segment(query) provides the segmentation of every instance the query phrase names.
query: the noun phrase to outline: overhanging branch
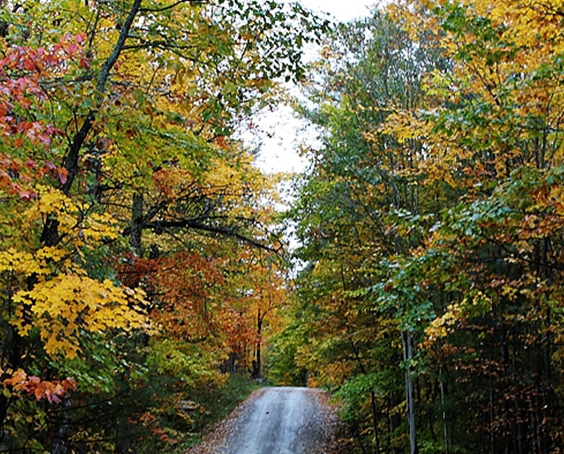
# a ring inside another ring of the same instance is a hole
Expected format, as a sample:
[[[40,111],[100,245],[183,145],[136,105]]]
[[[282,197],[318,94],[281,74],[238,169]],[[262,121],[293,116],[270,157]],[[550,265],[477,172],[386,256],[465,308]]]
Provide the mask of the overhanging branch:
[[[192,229],[220,235],[237,239],[253,246],[270,252],[279,253],[282,248],[274,248],[263,243],[255,239],[240,233],[233,227],[217,225],[209,225],[201,221],[192,219],[181,220],[159,221],[145,223],[138,227],[142,230],[148,230],[161,231],[171,229]],[[128,227],[121,232],[125,236],[131,235],[132,227]]]

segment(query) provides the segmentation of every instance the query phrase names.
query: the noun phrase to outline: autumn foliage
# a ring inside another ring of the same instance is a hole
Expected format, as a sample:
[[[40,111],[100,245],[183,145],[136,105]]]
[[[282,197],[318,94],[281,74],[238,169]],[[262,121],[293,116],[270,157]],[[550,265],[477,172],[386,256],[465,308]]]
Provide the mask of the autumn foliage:
[[[324,59],[316,64],[317,76],[305,87],[313,104],[302,107],[302,113],[320,127],[322,146],[310,153],[313,165],[299,188],[299,201],[293,213],[303,245],[299,254],[309,264],[301,274],[301,302],[294,315],[306,323],[286,335],[286,345],[294,345],[294,363],[310,370],[310,379],[334,388],[345,404],[345,418],[351,422],[359,452],[454,452],[561,453],[563,413],[562,376],[562,223],[563,145],[562,141],[564,21],[561,1],[398,1],[366,20],[342,26],[324,49]]]
[[[201,398],[198,407],[205,416],[211,394],[227,381],[227,368],[249,374],[262,337],[251,295],[275,285],[283,295],[279,281],[256,281],[257,288],[242,287],[246,276],[276,275],[276,265],[245,268],[255,253],[273,257],[282,249],[274,227],[275,184],[253,166],[253,155],[232,135],[256,110],[274,101],[277,80],[302,78],[301,44],[315,39],[327,25],[299,6],[257,1],[215,1],[211,2],[134,0],[123,2],[85,2],[72,0],[0,2],[0,450],[62,453],[81,452],[172,452],[188,443],[199,416],[189,415],[179,402]]]

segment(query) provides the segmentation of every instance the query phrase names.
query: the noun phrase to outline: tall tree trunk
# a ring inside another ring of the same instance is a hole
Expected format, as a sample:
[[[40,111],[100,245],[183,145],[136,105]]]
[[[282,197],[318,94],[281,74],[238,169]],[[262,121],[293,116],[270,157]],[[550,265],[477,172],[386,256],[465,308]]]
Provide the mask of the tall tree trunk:
[[[261,345],[262,327],[264,315],[259,307],[257,318],[257,332],[256,355],[256,361],[255,365],[254,378],[261,379],[261,366],[262,368],[261,359]]]
[[[3,334],[3,346],[4,348],[1,366],[5,370],[10,370],[15,371],[26,366],[24,358],[30,358],[32,351],[31,347],[26,353],[25,348],[24,341],[17,328],[11,325],[7,325],[6,330]],[[14,397],[9,397],[0,392],[0,447],[6,436],[4,429],[9,407],[14,401]],[[12,300],[13,294],[9,287],[6,295],[7,299],[7,313],[8,319],[15,315],[12,306]],[[27,278],[26,283],[29,289],[33,288],[37,276],[33,275]],[[10,377],[3,372],[0,375],[0,382]]]
[[[373,422],[373,426],[375,442],[375,454],[380,454],[380,439],[378,427],[378,413],[377,409],[376,396],[374,391],[370,391],[371,399],[371,405]]]
[[[495,454],[495,443],[494,422],[494,412],[493,389],[493,385],[491,377],[489,383],[489,422],[490,444],[491,454]]]
[[[237,370],[237,356],[238,356],[235,352],[231,352],[229,353],[228,364],[228,373],[231,375],[235,374]]]
[[[0,20],[0,37],[4,38],[8,35],[9,23],[3,20]],[[0,0],[0,8],[4,9],[6,6],[7,0]]]
[[[132,247],[134,258],[141,258],[143,253],[142,244],[142,228],[144,204],[144,199],[142,193],[134,193],[132,198],[131,221],[131,226],[129,240],[130,246]],[[131,441],[127,435],[131,428],[131,424],[126,414],[118,413],[115,429],[116,431],[115,454],[127,454],[131,452]],[[124,393],[131,393],[128,385],[125,385],[127,388]],[[127,378],[123,376],[123,382],[127,384]]]
[[[62,408],[60,408],[57,425],[58,425],[58,429],[54,439],[51,454],[68,454],[69,450],[69,445],[68,441],[71,430],[69,413],[72,405],[72,400],[71,391],[69,390],[64,397]]]
[[[442,414],[443,431],[444,445],[444,454],[450,454],[450,443],[448,427],[447,418],[446,406],[445,399],[445,395],[443,379],[443,369],[440,365],[439,372],[439,382],[441,398]]]
[[[378,415],[374,391],[370,391],[371,402],[372,416],[374,436],[375,448],[376,449],[375,454],[380,454],[380,444],[378,426]],[[364,375],[368,375],[368,372],[361,357],[358,349],[351,338],[349,336],[349,341],[352,350],[358,362],[361,371]]]
[[[404,360],[406,364],[405,379],[407,413],[410,438],[410,454],[418,454],[418,450],[416,430],[415,417],[414,389],[411,374],[411,365],[413,358],[413,343],[410,329],[408,328],[402,332],[402,341],[404,357]]]
[[[67,195],[69,194],[74,181],[79,171],[79,161],[81,149],[93,127],[100,107],[104,97],[100,97],[96,107],[90,110],[86,116],[84,122],[72,141],[65,160],[64,166],[68,173],[67,179],[62,186],[63,193]],[[96,88],[99,93],[105,94],[110,73],[120,56],[124,48],[129,35],[141,6],[142,0],[135,0],[131,6],[127,16],[124,21],[117,40],[108,59],[103,63],[98,76]]]
[[[9,352],[7,364],[2,365],[15,371],[20,367],[22,358],[20,342],[21,338],[15,327],[11,326],[7,328],[11,335],[5,336],[5,344],[8,348]],[[0,393],[0,448],[4,441],[6,434],[4,428],[9,408],[14,398],[10,398],[3,393]],[[0,374],[0,380],[10,377],[5,374]]]

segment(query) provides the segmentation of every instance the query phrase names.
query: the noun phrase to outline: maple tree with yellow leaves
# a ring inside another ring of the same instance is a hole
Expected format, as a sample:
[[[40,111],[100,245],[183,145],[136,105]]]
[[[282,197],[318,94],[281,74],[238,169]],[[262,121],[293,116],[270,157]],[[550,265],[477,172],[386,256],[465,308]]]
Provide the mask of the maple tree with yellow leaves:
[[[237,301],[228,276],[234,270],[231,264],[250,246],[270,251],[280,248],[277,235],[271,232],[275,214],[269,199],[275,186],[253,166],[253,156],[231,135],[257,109],[274,101],[279,78],[299,79],[303,73],[301,43],[313,40],[328,25],[299,6],[259,1],[220,0],[211,2],[146,0],[119,2],[60,0],[49,2],[0,2],[0,326],[0,449],[31,449],[67,454],[87,444],[91,450],[129,452],[131,440],[138,440],[142,449],[183,449],[193,423],[176,405],[183,399],[226,382],[219,368],[229,356],[237,336],[246,337],[247,329],[236,330],[235,307],[242,322],[251,323],[245,302]]]

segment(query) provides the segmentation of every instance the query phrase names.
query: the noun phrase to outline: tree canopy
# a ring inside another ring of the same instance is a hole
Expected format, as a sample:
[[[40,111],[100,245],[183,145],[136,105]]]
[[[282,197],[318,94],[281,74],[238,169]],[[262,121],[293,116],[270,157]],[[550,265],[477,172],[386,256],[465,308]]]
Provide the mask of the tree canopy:
[[[216,386],[226,380],[219,370],[229,361],[246,369],[263,341],[262,334],[276,314],[265,296],[279,293],[275,304],[284,304],[281,261],[273,257],[282,249],[275,223],[275,182],[252,166],[253,156],[232,134],[258,109],[276,101],[279,81],[303,78],[302,49],[329,26],[299,5],[260,0],[174,1],[133,0],[122,2],[62,0],[50,1],[0,1],[0,204],[0,449],[59,453],[82,452],[133,452],[182,449],[195,422],[180,402],[194,399],[201,388]]]
[[[0,452],[100,453],[184,452],[213,411],[229,409],[240,382],[229,378],[239,371],[259,381],[328,387],[342,403],[342,418],[349,423],[351,453],[560,453],[563,443],[563,224],[564,12],[561,0],[399,0],[361,20],[333,27],[296,3],[262,0],[0,1]],[[311,166],[296,182],[293,206],[281,218],[277,178],[263,174],[253,165],[254,155],[234,134],[260,109],[280,103],[283,80],[301,84],[305,98],[296,110],[319,130],[319,144],[305,150]],[[283,253],[283,222],[290,223],[298,239],[299,270],[291,270]],[[305,44],[320,44],[320,58],[307,66],[302,60]]]
[[[280,339],[295,339],[291,361],[310,372],[310,382],[332,387],[345,404],[344,415],[351,423],[359,452],[394,453],[512,452],[517,453],[560,452],[562,417],[562,272],[560,262],[563,226],[561,214],[562,139],[563,11],[560,1],[421,1],[399,1],[363,20],[340,26],[329,39],[304,88],[309,99],[300,110],[320,131],[321,147],[310,151],[311,167],[297,187],[298,200],[290,214],[302,244],[297,254],[306,264],[298,280],[299,300],[294,309],[295,323]]]

